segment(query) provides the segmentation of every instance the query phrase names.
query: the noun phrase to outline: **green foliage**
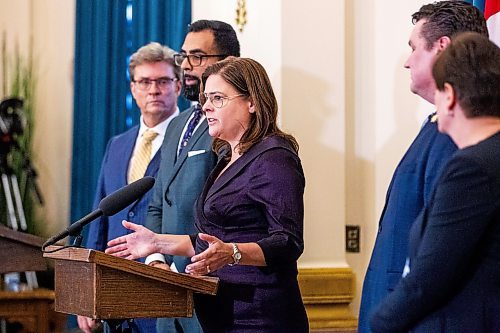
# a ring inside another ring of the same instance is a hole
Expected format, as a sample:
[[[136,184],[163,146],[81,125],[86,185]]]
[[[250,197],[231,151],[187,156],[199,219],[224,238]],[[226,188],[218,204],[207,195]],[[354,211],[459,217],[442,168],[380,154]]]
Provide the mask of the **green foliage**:
[[[17,177],[21,196],[23,203],[29,233],[37,234],[38,230],[34,221],[35,215],[35,203],[33,197],[33,187],[32,180],[29,179],[30,166],[29,162],[32,156],[32,145],[34,125],[34,115],[35,91],[37,80],[34,70],[32,53],[30,49],[29,57],[23,57],[19,52],[17,45],[13,56],[8,54],[6,47],[6,36],[4,31],[2,37],[2,46],[1,51],[3,95],[2,99],[15,97],[23,100],[24,104],[22,111],[25,119],[25,126],[22,135],[17,136],[15,139],[19,146],[12,149],[7,158],[8,164],[13,170]],[[0,194],[0,220],[3,224],[7,224],[7,217],[4,191],[2,190]]]

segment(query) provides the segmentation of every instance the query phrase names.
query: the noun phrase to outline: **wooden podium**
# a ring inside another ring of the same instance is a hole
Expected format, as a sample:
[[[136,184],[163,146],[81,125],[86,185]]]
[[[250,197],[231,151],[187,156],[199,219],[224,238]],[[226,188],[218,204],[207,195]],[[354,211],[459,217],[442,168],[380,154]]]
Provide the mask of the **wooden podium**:
[[[44,241],[42,238],[32,235],[13,230],[0,224],[0,274],[13,272],[34,271],[42,271],[47,269],[47,262],[43,257],[40,249]]]
[[[0,291],[0,317],[21,322],[39,333],[44,333],[49,332],[49,318],[50,308],[54,300],[54,291],[41,288],[33,290],[17,292],[9,291]],[[42,238],[32,235],[13,230],[0,224],[0,274],[15,272],[36,271],[42,271],[47,269],[47,263],[40,249],[44,241]]]
[[[204,277],[195,277],[151,267],[141,263],[112,256],[99,251],[80,248],[65,248],[53,253],[45,253],[44,257],[55,259],[55,311],[85,316],[95,319],[108,320],[150,317],[191,317],[193,312],[193,292],[215,295],[218,287],[218,278]],[[46,249],[50,251],[59,247],[51,246]]]

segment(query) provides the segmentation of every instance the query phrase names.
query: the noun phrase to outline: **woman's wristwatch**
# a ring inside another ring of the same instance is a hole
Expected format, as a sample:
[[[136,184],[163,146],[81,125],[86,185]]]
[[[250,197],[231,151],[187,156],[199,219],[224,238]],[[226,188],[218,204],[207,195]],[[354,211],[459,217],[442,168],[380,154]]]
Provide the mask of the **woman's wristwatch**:
[[[239,264],[242,256],[236,243],[231,243],[233,248],[233,253],[232,255],[233,263],[228,264],[231,266]]]

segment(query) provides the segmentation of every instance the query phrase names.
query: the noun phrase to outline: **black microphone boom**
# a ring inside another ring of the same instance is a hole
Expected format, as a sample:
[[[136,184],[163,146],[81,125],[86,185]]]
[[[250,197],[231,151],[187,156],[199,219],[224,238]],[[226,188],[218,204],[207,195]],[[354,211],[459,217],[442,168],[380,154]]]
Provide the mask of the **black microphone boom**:
[[[79,234],[81,232],[81,228],[92,221],[104,214],[101,209],[96,209],[76,222],[72,224],[65,230],[55,235],[50,238],[44,243],[42,247],[42,252],[47,246],[55,244],[58,241],[68,236],[75,236],[75,234]]]
[[[132,203],[140,198],[153,187],[155,180],[154,178],[149,176],[138,180],[114,192],[101,200],[97,209],[90,213],[71,225],[65,230],[47,240],[42,247],[42,251],[47,247],[68,236],[75,236],[80,233],[82,228],[89,223],[102,215],[107,216],[112,216],[128,206]]]
[[[155,182],[154,178],[149,176],[138,180],[118,190],[107,196],[101,200],[98,207],[102,210],[104,216],[109,216],[113,215],[117,213],[141,197],[152,188]]]

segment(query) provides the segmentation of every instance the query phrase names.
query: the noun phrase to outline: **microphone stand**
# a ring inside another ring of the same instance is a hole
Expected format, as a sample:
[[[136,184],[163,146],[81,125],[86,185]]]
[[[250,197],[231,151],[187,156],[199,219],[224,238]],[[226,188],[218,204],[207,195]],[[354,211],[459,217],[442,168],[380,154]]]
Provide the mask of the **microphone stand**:
[[[81,233],[82,231],[82,227],[75,229],[75,231],[69,234],[69,237],[74,237],[72,247],[83,248],[82,244],[81,246],[83,239],[83,237]]]
[[[25,172],[26,178],[25,189],[30,183],[34,191],[35,197],[40,205],[44,205],[44,200],[40,189],[37,183],[38,174],[32,165],[31,160],[27,152],[23,152],[23,157],[22,168]],[[26,196],[28,192],[26,189],[23,194]]]

